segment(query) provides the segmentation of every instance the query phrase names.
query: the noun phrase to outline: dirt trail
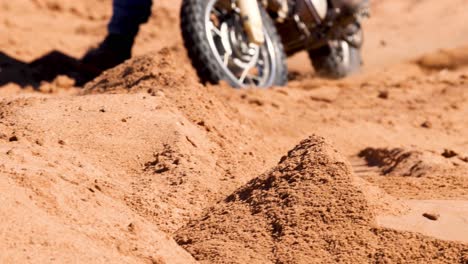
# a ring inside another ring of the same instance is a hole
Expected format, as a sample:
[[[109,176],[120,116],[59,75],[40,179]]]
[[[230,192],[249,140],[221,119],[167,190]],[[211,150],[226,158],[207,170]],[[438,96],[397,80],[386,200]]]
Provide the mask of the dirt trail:
[[[0,262],[91,262],[162,263],[224,262],[230,260],[241,262],[326,262],[341,260],[412,262],[433,258],[442,263],[467,262],[468,148],[468,28],[465,22],[466,0],[455,0],[451,6],[435,0],[415,1],[373,1],[373,18],[366,22],[365,66],[362,73],[341,81],[317,79],[303,53],[288,60],[294,79],[284,88],[235,90],[223,85],[205,87],[199,84],[182,47],[178,26],[179,1],[156,1],[151,21],[143,27],[134,50],[135,58],[105,73],[84,87],[78,87],[73,78],[76,59],[105,34],[105,25],[111,13],[109,1],[1,0],[0,32],[5,38],[0,39],[0,215]],[[289,176],[300,178],[302,184],[285,181]],[[326,138],[314,137],[294,147],[313,133]],[[289,157],[278,162],[290,150]]]

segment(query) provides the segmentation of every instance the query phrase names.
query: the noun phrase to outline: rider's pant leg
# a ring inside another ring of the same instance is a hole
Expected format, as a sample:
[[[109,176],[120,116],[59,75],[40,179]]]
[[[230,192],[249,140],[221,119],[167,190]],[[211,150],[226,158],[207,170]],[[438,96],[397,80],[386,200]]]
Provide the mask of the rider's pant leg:
[[[138,33],[139,27],[143,23],[147,22],[151,14],[152,0],[113,0],[113,14],[110,22],[108,26],[108,30],[110,34],[132,35],[136,35]]]

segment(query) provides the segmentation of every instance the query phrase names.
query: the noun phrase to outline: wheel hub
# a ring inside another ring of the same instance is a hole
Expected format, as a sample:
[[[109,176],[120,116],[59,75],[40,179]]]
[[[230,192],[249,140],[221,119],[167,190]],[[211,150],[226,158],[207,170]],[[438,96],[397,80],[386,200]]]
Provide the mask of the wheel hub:
[[[222,40],[223,45],[223,49],[231,51],[231,55],[241,61],[246,63],[252,60],[252,58],[256,53],[254,45],[249,43],[249,44],[246,36],[243,32],[242,28],[239,27],[237,23],[233,24],[237,26],[228,26],[229,22],[223,22],[222,28],[226,30],[222,37],[225,40]]]

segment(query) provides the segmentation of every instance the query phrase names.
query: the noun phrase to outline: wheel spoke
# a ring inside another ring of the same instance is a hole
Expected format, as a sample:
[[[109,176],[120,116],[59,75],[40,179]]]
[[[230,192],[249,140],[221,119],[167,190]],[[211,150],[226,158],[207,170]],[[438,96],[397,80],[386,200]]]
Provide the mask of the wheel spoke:
[[[260,77],[255,75],[250,75],[250,74],[246,77],[249,79],[253,81],[257,81],[252,83],[255,84],[253,85],[260,83],[261,79]]]
[[[232,50],[231,45],[228,39],[228,26],[226,23],[222,23],[221,25],[220,32],[221,41],[225,51],[228,55],[230,55],[232,54]]]
[[[224,52],[223,61],[224,66],[225,66],[227,67],[229,62],[230,54],[226,52],[225,54]]]
[[[240,68],[243,69],[246,67],[247,63],[242,62],[241,60],[235,57],[233,59],[234,66],[235,65]]]
[[[218,17],[222,17],[224,14],[216,8],[214,8],[212,9],[213,13],[216,13],[214,14]]]
[[[211,31],[215,33],[217,36],[222,37],[222,34],[220,30],[214,25],[212,21],[210,21],[209,26]]]
[[[258,59],[259,52],[259,48],[257,45],[255,52],[255,53],[247,64],[246,64],[244,69],[242,73],[240,78],[239,79],[240,82],[243,83],[249,72],[256,63]]]

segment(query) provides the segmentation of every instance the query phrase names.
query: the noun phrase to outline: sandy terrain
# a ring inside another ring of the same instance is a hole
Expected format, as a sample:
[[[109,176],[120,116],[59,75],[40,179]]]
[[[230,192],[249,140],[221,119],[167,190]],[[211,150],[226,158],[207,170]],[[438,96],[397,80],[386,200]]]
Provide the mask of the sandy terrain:
[[[199,82],[182,48],[178,25],[179,1],[157,0],[151,21],[143,27],[134,49],[135,57],[83,86],[76,77],[75,61],[106,34],[105,25],[111,13],[110,0],[18,0],[0,2],[0,159],[0,263],[325,263],[468,263],[468,26],[466,19],[468,4],[467,0],[437,1],[374,0],[372,18],[366,22],[365,66],[362,72],[344,80],[332,81],[316,78],[305,54],[298,54],[289,59],[291,79],[287,88],[234,90],[224,85],[204,87]]]

